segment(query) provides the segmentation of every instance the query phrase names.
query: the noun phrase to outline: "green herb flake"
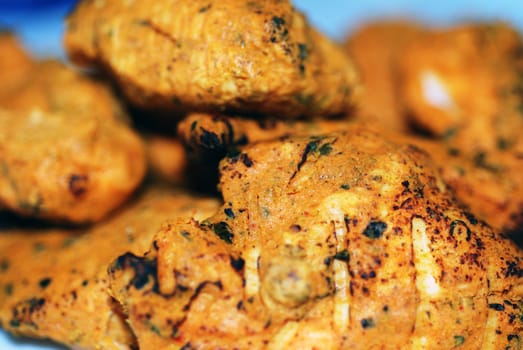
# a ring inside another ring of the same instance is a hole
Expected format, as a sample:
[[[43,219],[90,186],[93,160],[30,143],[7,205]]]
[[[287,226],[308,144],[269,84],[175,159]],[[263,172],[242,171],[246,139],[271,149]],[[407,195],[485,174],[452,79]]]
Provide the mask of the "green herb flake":
[[[132,21],[133,26],[134,25],[141,26],[148,26],[150,25],[150,21],[147,19],[136,19]]]
[[[229,244],[232,244],[234,235],[231,231],[230,227],[229,226],[226,222],[218,222],[220,223],[213,224],[212,227],[214,232],[220,239]]]
[[[13,284],[11,283],[9,283],[4,286],[4,294],[8,296],[11,296],[13,294],[14,288]]]
[[[150,325],[150,330],[155,333],[159,335],[161,335],[160,329],[158,328],[159,327],[153,324]]]
[[[52,280],[50,279],[52,278],[44,278],[40,280],[39,283],[40,288],[44,289],[48,287],[50,284]]]
[[[41,242],[36,242],[33,246],[34,252],[39,253],[45,250],[46,248],[45,244]]]
[[[377,239],[381,237],[385,231],[388,225],[384,222],[378,221],[371,221],[367,226],[363,232],[363,235],[371,239]]]
[[[443,133],[442,137],[444,140],[448,140],[452,138],[457,134],[458,130],[458,128],[449,128]]]
[[[365,318],[360,321],[362,328],[366,329],[369,328],[374,328],[376,325],[374,320],[372,319],[374,318]]]
[[[78,237],[70,237],[68,238],[67,238],[63,241],[62,246],[63,248],[67,248],[70,247],[77,241]]]
[[[465,337],[460,335],[455,335],[454,338],[454,347],[458,347],[464,344],[465,341]]]
[[[237,37],[236,39],[239,44],[241,48],[245,48],[245,41],[243,35],[239,33],[238,35],[237,33]]]
[[[324,156],[328,155],[332,152],[332,148],[331,144],[327,144],[329,143],[322,145],[319,149],[319,153]]]
[[[270,213],[270,212],[266,207],[262,207],[261,210],[262,210],[262,214],[265,218],[269,217]]]
[[[198,12],[200,13],[204,13],[208,11],[212,6],[212,4],[209,4],[205,6],[200,8]]]
[[[180,235],[186,239],[188,241],[192,241],[192,239],[189,232],[185,231],[182,231],[181,233],[180,231]]]
[[[497,139],[497,148],[500,150],[505,150],[509,148],[511,144],[512,143],[508,140],[500,137],[500,138]]]
[[[479,168],[482,168],[491,172],[498,172],[501,170],[500,166],[493,164],[489,163],[486,158],[487,155],[483,152],[479,152],[477,153],[476,153],[473,159],[475,166]]]
[[[235,217],[235,216],[234,212],[232,208],[225,208],[224,211],[225,215],[229,218],[234,219]]]
[[[306,60],[308,56],[308,50],[307,45],[303,43],[299,43],[298,46],[298,58],[302,61]]]
[[[347,250],[348,249],[345,249],[341,251],[336,253],[333,257],[334,257],[334,259],[342,261],[349,262],[350,258],[349,253]]]
[[[350,189],[350,185],[346,183],[343,184],[339,187],[343,189],[346,190]]]

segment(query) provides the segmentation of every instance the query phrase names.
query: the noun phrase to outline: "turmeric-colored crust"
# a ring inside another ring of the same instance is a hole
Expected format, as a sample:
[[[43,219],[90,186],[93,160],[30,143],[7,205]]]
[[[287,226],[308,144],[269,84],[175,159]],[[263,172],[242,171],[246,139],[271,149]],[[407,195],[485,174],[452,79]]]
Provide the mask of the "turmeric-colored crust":
[[[353,108],[358,88],[357,78],[353,63],[342,48],[311,28],[303,15],[293,8],[289,1],[264,0],[250,1],[165,0],[152,2],[144,0],[129,1],[117,0],[113,1],[81,1],[67,20],[67,29],[64,41],[69,56],[76,63],[102,67],[114,77],[130,102],[138,107],[173,113],[193,111],[221,111],[252,112],[258,114],[278,114],[283,118],[342,115]]]
[[[518,142],[520,131],[523,124],[523,98],[521,92],[523,65],[523,41],[516,31],[507,25],[500,23],[491,24],[470,24],[443,30],[428,31],[411,42],[404,51],[400,61],[403,79],[402,95],[414,121],[429,133],[438,137],[443,137],[453,141],[455,146],[466,152],[496,150],[500,144],[510,146]]]
[[[5,95],[10,93],[26,80],[34,67],[34,63],[13,34],[9,32],[2,32],[0,28],[0,52],[2,53],[0,56],[0,99]]]
[[[122,203],[140,183],[146,170],[146,158],[142,140],[129,126],[124,113],[107,86],[71,70],[60,63],[49,61],[40,63],[33,71],[29,80],[4,100],[0,99],[0,204],[23,215],[75,223],[92,222],[99,220]]]
[[[108,294],[107,266],[117,256],[126,252],[141,254],[146,251],[155,233],[164,220],[187,216],[202,219],[214,213],[220,204],[214,199],[197,197],[186,192],[154,186],[103,222],[94,227],[79,231],[58,230],[16,229],[0,232],[0,325],[7,331],[17,335],[51,339],[75,348],[114,350],[131,349],[135,342],[118,305]]]
[[[243,148],[240,155],[226,158],[221,163],[221,189],[225,205],[212,217],[204,221],[186,220],[172,221],[161,227],[147,255],[125,254],[114,261],[110,269],[111,291],[122,304],[141,349],[353,349],[398,348],[450,349],[459,345],[465,349],[501,349],[519,340],[522,333],[523,253],[509,240],[499,237],[486,225],[458,207],[425,153],[415,146],[386,141],[382,135],[353,125],[345,131],[312,137],[290,137],[277,141],[263,142]]]
[[[248,144],[263,141],[273,140],[292,135],[306,135],[321,134],[345,129],[350,123],[346,120],[331,120],[319,119],[307,121],[283,120],[275,117],[262,119],[236,117],[223,114],[191,113],[178,124],[178,134],[193,158],[208,158],[212,156],[219,159],[223,158],[227,153],[236,150]]]
[[[416,145],[429,153],[444,180],[454,192],[458,200],[469,208],[471,212],[487,222],[498,231],[509,232],[520,235],[519,228],[523,220],[523,180],[520,175],[523,170],[523,159],[517,157],[517,153],[508,151],[504,152],[467,154],[442,140],[433,140],[410,134],[392,133],[381,125],[378,130],[386,137],[394,137],[398,143]],[[202,164],[216,163],[228,154],[237,153],[248,144],[277,139],[292,135],[309,136],[350,129],[353,124],[376,125],[370,122],[339,120],[296,121],[268,120],[262,121],[230,116],[193,113],[179,123],[178,131],[189,152],[191,161]]]
[[[404,79],[403,92],[404,99],[415,122],[429,133],[441,144],[432,156],[439,158],[445,178],[463,201],[474,211],[498,230],[511,231],[520,231],[523,220],[523,179],[520,174],[523,170],[523,139],[521,135],[523,128],[523,96],[522,92],[523,60],[523,41],[516,31],[506,24],[496,23],[492,24],[470,24],[444,30],[436,30],[420,36],[405,49],[401,64]]]
[[[408,43],[422,34],[424,28],[413,22],[397,20],[393,21],[382,20],[367,23],[358,29],[346,39],[345,46],[353,58],[357,66],[363,86],[362,95],[356,110],[358,118],[377,124],[388,130],[405,131],[409,130],[409,125],[404,104],[400,96],[400,85],[401,79],[398,64],[403,50]]]

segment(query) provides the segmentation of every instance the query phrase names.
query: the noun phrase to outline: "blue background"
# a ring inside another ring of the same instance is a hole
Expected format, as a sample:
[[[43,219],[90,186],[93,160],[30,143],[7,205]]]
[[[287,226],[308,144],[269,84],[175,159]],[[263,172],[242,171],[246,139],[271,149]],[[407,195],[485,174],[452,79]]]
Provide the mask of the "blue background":
[[[428,1],[401,0],[395,1],[371,0],[330,0],[325,1],[313,0],[294,0],[295,5],[306,13],[313,24],[317,26],[322,31],[334,39],[341,40],[352,30],[364,21],[375,18],[388,17],[413,17],[423,22],[431,24],[447,24],[470,19],[486,19],[495,20],[504,19],[523,31],[523,0],[475,0],[467,0],[455,1],[450,0]],[[39,55],[48,56],[63,55],[60,45],[63,26],[63,19],[74,5],[75,0],[17,0],[0,0],[0,25],[16,29],[28,48]]]
[[[511,23],[522,31],[523,27],[523,0],[479,0],[463,0],[459,1],[443,0],[429,2],[425,1],[403,0],[396,1],[360,0],[345,1],[341,0],[322,1],[314,0],[294,0],[295,5],[306,13],[312,23],[329,36],[337,40],[341,40],[352,30],[362,23],[371,19],[387,17],[410,17],[429,24],[451,24],[459,21],[475,19],[504,20]],[[61,48],[61,40],[63,28],[63,18],[72,8],[75,1],[70,0],[64,1],[21,0],[15,1],[0,0],[0,26],[9,27],[18,33],[26,47],[39,56],[56,56],[63,57],[63,52]],[[60,347],[38,342],[23,340],[16,340],[0,331],[0,350],[24,350],[63,349]]]

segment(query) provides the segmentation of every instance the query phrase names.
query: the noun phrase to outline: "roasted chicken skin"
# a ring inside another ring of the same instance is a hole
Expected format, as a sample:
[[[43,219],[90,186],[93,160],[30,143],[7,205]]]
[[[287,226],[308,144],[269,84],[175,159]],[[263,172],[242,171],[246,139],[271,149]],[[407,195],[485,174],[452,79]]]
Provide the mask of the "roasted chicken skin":
[[[0,51],[2,54],[0,57],[0,99],[3,95],[7,94],[24,82],[28,78],[30,73],[34,66],[34,63],[29,55],[23,48],[14,34],[8,31],[3,31],[0,27]]]
[[[70,57],[76,63],[102,67],[115,78],[129,101],[137,107],[168,112],[171,117],[175,112],[232,110],[238,112],[253,112],[261,115],[274,113],[286,118],[302,116],[327,116],[345,113],[353,108],[358,90],[357,78],[353,63],[342,48],[311,28],[302,14],[292,7],[289,1],[264,0],[252,1],[163,0],[153,2],[143,0],[131,1],[117,0],[99,2],[81,1],[68,19],[64,43]]]
[[[106,85],[72,70],[61,63],[53,61],[36,62],[28,81],[0,98],[0,204],[22,215],[75,223],[81,223],[98,221],[125,201],[141,182],[146,170],[146,158],[142,140],[131,128],[121,107]]]
[[[442,178],[454,192],[457,199],[479,218],[487,222],[498,232],[510,233],[516,236],[522,235],[519,228],[523,220],[523,182],[520,175],[523,164],[523,158],[518,157],[515,152],[496,153],[497,157],[489,153],[468,154],[442,140],[432,139],[413,134],[396,133],[379,126],[380,131],[385,137],[389,137],[402,144],[413,144],[429,153]],[[289,121],[273,119],[259,120],[215,114],[192,113],[179,123],[178,130],[179,134],[189,152],[189,158],[191,162],[207,169],[206,176],[216,171],[218,162],[228,154],[237,153],[248,144],[277,139],[292,135],[308,136],[350,129],[352,125],[376,125],[371,122],[339,120]]]
[[[515,30],[503,23],[465,25],[445,30],[435,30],[420,36],[406,47],[400,60],[403,79],[402,92],[405,102],[415,122],[442,144],[451,157],[448,164],[443,165],[446,178],[469,206],[497,228],[506,231],[519,230],[523,219],[523,179],[520,174],[523,170],[523,140],[520,135],[523,128],[523,97],[522,93],[523,59],[523,41]],[[444,154],[434,154],[440,158],[450,158]]]
[[[126,323],[119,305],[108,295],[107,267],[117,256],[126,252],[141,254],[146,251],[154,235],[164,220],[180,217],[196,217],[202,219],[214,213],[220,205],[218,200],[194,196],[187,192],[152,185],[112,216],[96,226],[80,231],[30,228],[4,230],[0,232],[0,290],[2,294],[0,301],[0,323],[5,330],[14,334],[42,338],[48,338],[76,349],[96,349],[113,350],[134,349],[135,340]]]
[[[247,146],[240,153],[221,162],[221,187],[225,205],[208,220],[179,220],[165,224],[155,237],[149,252],[144,255],[124,254],[114,261],[109,271],[112,294],[121,302],[141,349],[375,349],[402,349],[408,347],[431,349],[448,349],[459,346],[465,349],[501,349],[519,344],[522,332],[523,254],[510,240],[500,237],[482,222],[456,205],[426,154],[416,146],[387,141],[377,133],[355,126],[341,132],[312,137],[293,137]]]
[[[363,87],[362,96],[356,109],[356,118],[381,125],[384,129],[405,132],[409,130],[409,122],[404,103],[400,95],[401,73],[399,69],[399,62],[402,52],[409,42],[422,34],[425,28],[414,22],[395,20],[381,20],[367,23],[359,28],[345,40],[345,47],[354,59],[358,69]]]

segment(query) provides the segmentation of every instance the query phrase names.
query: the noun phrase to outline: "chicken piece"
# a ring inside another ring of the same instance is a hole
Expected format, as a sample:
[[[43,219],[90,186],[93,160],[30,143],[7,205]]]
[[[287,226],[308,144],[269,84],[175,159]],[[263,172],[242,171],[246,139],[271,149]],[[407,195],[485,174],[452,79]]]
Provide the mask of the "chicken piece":
[[[120,106],[105,85],[83,76],[56,62],[41,62],[33,71],[29,81],[4,98],[0,98],[0,204],[23,215],[75,223],[92,222],[99,220],[109,212],[117,207],[132,193],[142,180],[146,169],[146,158],[142,140],[131,128]]]
[[[186,182],[188,162],[186,152],[182,143],[179,139],[165,136],[149,134],[146,139],[146,142],[149,167],[153,175],[159,179],[174,184],[183,184]]]
[[[218,162],[228,154],[236,154],[240,148],[248,144],[267,140],[271,140],[290,135],[308,135],[335,131],[345,128],[348,120],[335,120],[317,119],[308,121],[284,120],[273,118],[257,119],[228,116],[223,114],[191,113],[178,124],[178,133],[188,152],[188,158],[191,175],[191,185],[197,189],[210,192],[215,191],[218,180]]]
[[[474,24],[443,30],[428,32],[414,40],[403,52],[401,63],[402,76],[404,80],[402,87],[404,100],[416,123],[436,137],[444,139],[454,147],[468,153],[496,151],[500,148],[511,148],[523,153],[523,143],[519,135],[523,127],[523,97],[522,93],[523,59],[523,42],[516,31],[507,25],[499,24]]]
[[[325,116],[343,114],[352,109],[358,87],[356,74],[352,62],[343,49],[310,27],[303,15],[292,7],[289,1],[264,0],[250,1],[167,0],[151,2],[143,0],[128,1],[117,0],[99,2],[81,1],[68,19],[65,40],[66,50],[73,61],[79,64],[102,67],[111,73],[130,102],[137,107],[168,112],[169,116],[187,111],[221,111],[226,110],[264,114],[276,114],[286,118],[302,116]]]
[[[0,290],[2,294],[0,301],[0,323],[7,331],[17,335],[51,339],[77,349],[98,349],[111,350],[134,349],[135,340],[126,323],[119,306],[108,294],[107,268],[113,259],[126,252],[141,254],[148,248],[156,231],[165,219],[192,216],[202,219],[214,213],[220,205],[216,199],[196,197],[185,192],[159,187],[153,187],[148,189],[131,203],[107,220],[82,232],[51,229],[44,230],[28,229],[12,229],[0,232]]]
[[[523,219],[523,180],[520,175],[523,170],[523,140],[520,136],[523,126],[523,97],[522,93],[523,59],[523,42],[515,30],[504,24],[473,24],[446,30],[435,31],[421,36],[408,46],[401,61],[405,81],[403,87],[405,100],[415,120],[441,143],[432,155],[438,158],[446,179],[465,203],[497,229],[505,231],[519,230]]]
[[[359,70],[362,83],[364,87],[358,108],[358,117],[368,121],[379,124],[386,129],[397,131],[407,131],[409,127],[404,104],[399,95],[400,81],[399,76],[398,61],[402,51],[406,45],[420,35],[424,30],[418,24],[406,21],[397,20],[371,22],[361,27],[346,40],[345,46],[354,59]]]
[[[441,141],[428,139],[414,135],[407,135],[399,133],[392,133],[381,125],[380,132],[403,144],[413,144],[428,152],[437,166],[443,179],[453,190],[460,201],[469,207],[472,212],[497,230],[519,236],[523,219],[523,183],[520,174],[523,170],[523,158],[519,158],[512,152],[496,153],[496,157],[481,153],[467,154]],[[304,135],[308,136],[319,135],[330,132],[347,130],[355,123],[365,125],[362,120],[355,121],[337,120],[297,121],[268,120],[262,121],[222,115],[191,114],[179,124],[178,131],[189,152],[191,162],[207,170],[200,172],[207,177],[216,172],[218,162],[227,155],[237,154],[247,144],[276,139],[291,135]],[[239,156],[241,161],[249,161]],[[372,124],[367,120],[366,125]]]
[[[0,97],[10,92],[26,80],[34,67],[34,63],[30,57],[21,46],[16,37],[11,32],[0,30],[0,52],[3,52],[0,56]]]
[[[415,146],[387,141],[378,133],[354,125],[341,132],[311,137],[290,137],[248,146],[241,150],[242,161],[237,157],[225,158],[221,164],[221,188],[225,204],[217,214],[204,221],[186,220],[171,221],[158,232],[150,249],[145,255],[125,254],[116,259],[109,271],[112,294],[121,302],[141,349],[396,349],[400,348],[447,349],[460,346],[464,349],[501,349],[520,342],[523,326],[518,320],[523,316],[523,253],[510,240],[498,236],[486,225],[456,205],[425,153]]]

